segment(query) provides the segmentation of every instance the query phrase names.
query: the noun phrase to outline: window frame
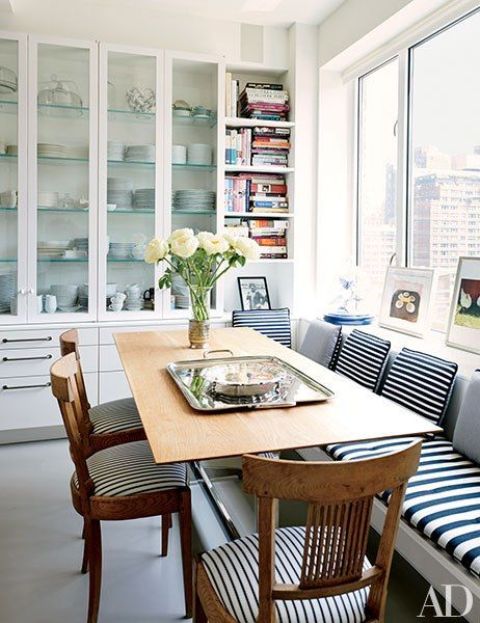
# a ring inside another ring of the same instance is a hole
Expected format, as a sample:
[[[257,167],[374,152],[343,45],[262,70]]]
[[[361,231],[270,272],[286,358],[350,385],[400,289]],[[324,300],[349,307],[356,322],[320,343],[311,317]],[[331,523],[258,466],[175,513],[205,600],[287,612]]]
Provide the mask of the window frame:
[[[361,147],[362,79],[379,69],[396,58],[398,59],[398,113],[397,136],[396,241],[396,255],[391,264],[399,267],[410,267],[412,258],[412,231],[410,225],[413,206],[411,193],[410,174],[413,147],[411,133],[413,109],[413,77],[414,65],[413,58],[415,49],[443,32],[452,28],[480,12],[478,6],[454,17],[450,16],[447,23],[437,24],[400,49],[381,55],[362,68],[361,72],[355,77],[353,174],[353,204],[355,229],[353,239],[355,263],[358,268],[361,255],[361,234],[362,230],[360,198],[360,159]]]

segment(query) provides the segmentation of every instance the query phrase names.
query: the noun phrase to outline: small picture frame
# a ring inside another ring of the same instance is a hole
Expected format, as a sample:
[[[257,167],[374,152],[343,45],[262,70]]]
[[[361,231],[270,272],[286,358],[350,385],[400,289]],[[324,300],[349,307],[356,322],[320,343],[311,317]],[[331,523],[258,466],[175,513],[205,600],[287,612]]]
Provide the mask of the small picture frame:
[[[391,329],[421,338],[429,327],[430,309],[434,276],[434,269],[403,268],[390,266],[387,268],[379,318],[379,325]]]
[[[255,276],[253,277],[237,277],[242,310],[271,309],[271,306],[266,278],[262,276],[260,277]]]
[[[450,310],[446,344],[450,346],[474,353],[480,353],[480,257],[460,257],[458,263]]]

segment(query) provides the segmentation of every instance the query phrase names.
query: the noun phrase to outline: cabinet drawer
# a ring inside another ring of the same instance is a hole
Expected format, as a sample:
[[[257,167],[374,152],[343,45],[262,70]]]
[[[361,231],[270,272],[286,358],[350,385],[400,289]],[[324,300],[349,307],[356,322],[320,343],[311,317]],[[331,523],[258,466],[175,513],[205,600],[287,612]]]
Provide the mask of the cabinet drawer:
[[[7,349],[21,349],[44,348],[50,346],[58,347],[59,343],[59,336],[67,329],[53,329],[43,328],[41,329],[15,330],[0,330],[0,350]],[[79,331],[79,342],[83,345],[96,345],[98,340],[98,329],[92,328],[81,328]]]
[[[57,401],[53,396],[49,383],[51,378],[47,375],[28,377],[0,378],[0,430],[30,428],[57,425],[62,425],[62,420]],[[96,404],[98,395],[98,381],[96,373],[87,373],[85,379],[88,395],[91,404]]]
[[[131,397],[131,391],[125,374],[121,371],[115,372],[103,372],[99,374],[99,402],[101,403],[128,397]]]
[[[115,345],[100,345],[99,348],[99,372],[118,371],[123,371],[123,367],[119,356],[118,351]]]
[[[23,377],[47,375],[53,362],[60,357],[60,351],[59,347],[24,349],[3,349],[0,353],[0,378]],[[82,365],[84,372],[96,372],[98,365],[97,363],[98,351],[98,346],[84,346],[80,348]]]

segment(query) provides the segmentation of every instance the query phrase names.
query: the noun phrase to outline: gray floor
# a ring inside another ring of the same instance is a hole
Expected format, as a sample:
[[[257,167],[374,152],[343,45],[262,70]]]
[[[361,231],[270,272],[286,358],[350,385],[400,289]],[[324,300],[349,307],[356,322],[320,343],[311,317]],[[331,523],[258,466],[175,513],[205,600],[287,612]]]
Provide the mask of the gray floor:
[[[80,538],[81,520],[71,507],[68,488],[68,480],[72,470],[66,442],[59,441],[0,446],[0,623],[84,623],[86,616],[88,577],[79,573],[82,543]],[[105,523],[103,529],[104,565],[100,623],[165,623],[182,619],[184,611],[178,533],[176,522],[170,541],[170,553],[167,559],[159,558],[159,518]],[[395,561],[388,602],[388,623],[415,623],[429,585],[398,556]],[[296,516],[293,508],[292,519]]]

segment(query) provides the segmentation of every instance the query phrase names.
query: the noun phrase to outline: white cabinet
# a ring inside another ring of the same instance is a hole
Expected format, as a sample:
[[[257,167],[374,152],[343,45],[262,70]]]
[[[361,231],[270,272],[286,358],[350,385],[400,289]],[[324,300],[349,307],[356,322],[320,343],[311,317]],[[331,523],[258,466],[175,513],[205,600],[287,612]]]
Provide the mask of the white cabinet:
[[[17,36],[6,33],[0,33],[0,324],[10,325],[25,322],[27,314],[27,123],[27,36]]]
[[[111,372],[101,372],[99,375],[99,402],[101,403],[124,398],[131,397],[131,393],[127,379],[123,371],[115,371]]]
[[[97,196],[98,160],[97,138],[98,132],[97,97],[98,86],[97,47],[93,42],[64,41],[60,39],[29,37],[29,86],[28,99],[29,121],[28,185],[29,215],[29,279],[28,322],[79,322],[96,319]]]

